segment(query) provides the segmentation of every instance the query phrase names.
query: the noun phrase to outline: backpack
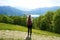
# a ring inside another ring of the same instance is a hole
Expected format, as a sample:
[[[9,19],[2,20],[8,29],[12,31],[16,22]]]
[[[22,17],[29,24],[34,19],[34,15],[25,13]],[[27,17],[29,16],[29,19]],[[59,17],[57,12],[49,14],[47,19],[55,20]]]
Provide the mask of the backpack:
[[[31,18],[28,18],[28,25],[32,25],[32,23]]]

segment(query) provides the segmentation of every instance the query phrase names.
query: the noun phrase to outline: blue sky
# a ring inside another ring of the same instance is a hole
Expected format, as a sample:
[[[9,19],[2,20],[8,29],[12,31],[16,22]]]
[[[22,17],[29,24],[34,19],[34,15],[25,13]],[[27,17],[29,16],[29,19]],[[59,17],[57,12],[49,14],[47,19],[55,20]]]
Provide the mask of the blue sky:
[[[13,7],[25,9],[25,10],[38,8],[49,7],[56,6],[60,6],[60,0],[0,0],[0,6],[12,6]]]

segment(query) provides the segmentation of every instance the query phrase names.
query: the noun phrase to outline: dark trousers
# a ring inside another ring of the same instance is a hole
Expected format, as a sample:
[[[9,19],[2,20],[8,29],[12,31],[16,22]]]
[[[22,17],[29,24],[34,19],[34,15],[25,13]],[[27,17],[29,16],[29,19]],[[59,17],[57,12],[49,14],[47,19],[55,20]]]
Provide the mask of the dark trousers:
[[[32,25],[28,25],[28,37],[30,34],[30,38],[32,34]]]

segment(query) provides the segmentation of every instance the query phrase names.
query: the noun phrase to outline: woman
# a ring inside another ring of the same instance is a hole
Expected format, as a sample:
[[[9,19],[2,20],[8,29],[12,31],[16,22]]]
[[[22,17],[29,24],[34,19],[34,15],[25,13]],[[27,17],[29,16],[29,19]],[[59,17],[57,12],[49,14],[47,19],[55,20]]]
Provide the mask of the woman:
[[[30,16],[29,14],[27,23],[28,27],[28,37],[30,35],[31,38],[32,30],[32,25],[31,14]]]

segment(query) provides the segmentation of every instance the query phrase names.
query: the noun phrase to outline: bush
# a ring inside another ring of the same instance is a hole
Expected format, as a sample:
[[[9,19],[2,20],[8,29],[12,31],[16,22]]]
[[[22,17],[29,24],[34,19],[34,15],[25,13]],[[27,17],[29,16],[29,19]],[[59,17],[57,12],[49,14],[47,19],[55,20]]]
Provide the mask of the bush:
[[[60,10],[57,10],[55,13],[54,18],[53,16],[54,21],[53,19],[54,23],[54,30],[56,33],[60,33]]]

